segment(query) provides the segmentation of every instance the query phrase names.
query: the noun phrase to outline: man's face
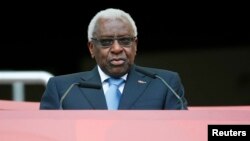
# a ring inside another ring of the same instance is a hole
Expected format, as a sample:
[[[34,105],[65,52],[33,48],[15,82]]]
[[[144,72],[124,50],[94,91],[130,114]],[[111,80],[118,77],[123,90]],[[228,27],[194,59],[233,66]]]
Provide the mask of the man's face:
[[[119,19],[101,19],[97,22],[99,22],[99,26],[97,26],[95,31],[94,32],[93,40],[92,41],[88,43],[89,50],[91,54],[92,57],[94,57],[97,63],[104,72],[108,75],[115,77],[119,77],[127,73],[134,62],[135,57],[137,49],[137,38],[134,38],[134,32],[131,25],[125,20]],[[113,39],[117,39],[118,40],[113,40]]]

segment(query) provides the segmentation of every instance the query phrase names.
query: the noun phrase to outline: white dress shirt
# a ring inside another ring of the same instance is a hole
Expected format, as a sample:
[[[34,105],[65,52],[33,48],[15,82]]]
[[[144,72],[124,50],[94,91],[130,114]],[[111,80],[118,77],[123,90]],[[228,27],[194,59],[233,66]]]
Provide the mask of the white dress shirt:
[[[109,87],[109,83],[106,81],[104,80],[106,80],[111,77],[109,76],[103,72],[99,66],[98,64],[98,71],[100,75],[101,80],[104,93],[105,95]],[[124,82],[123,84],[119,86],[119,89],[121,93],[122,94],[125,84]],[[127,75],[128,74],[126,74],[121,77],[121,78],[125,80],[126,83]]]

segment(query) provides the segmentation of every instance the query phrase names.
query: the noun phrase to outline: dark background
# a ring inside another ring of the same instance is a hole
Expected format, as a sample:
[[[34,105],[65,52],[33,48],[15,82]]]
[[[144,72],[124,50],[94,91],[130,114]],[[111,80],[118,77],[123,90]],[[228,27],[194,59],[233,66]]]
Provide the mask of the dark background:
[[[150,7],[143,4],[134,5],[134,1],[105,0],[101,1],[92,1],[87,4],[62,2],[58,3],[12,3],[2,4],[1,14],[0,41],[1,50],[0,53],[0,70],[4,71],[13,70],[42,70],[47,71],[55,75],[59,75],[88,70],[94,66],[94,61],[90,60],[90,56],[87,49],[87,27],[91,19],[98,11],[109,7],[120,8],[129,13],[135,21],[138,29],[138,59],[137,64],[146,66],[155,67],[173,70],[179,72],[185,87],[190,105],[250,105],[250,99],[249,93],[250,83],[250,76],[249,59],[250,53],[249,10],[242,4],[238,5],[234,4],[229,5],[214,3],[175,3],[177,4],[168,3],[162,4],[155,1],[144,2],[150,5]],[[41,96],[40,92],[28,90],[31,96],[28,100],[39,101]],[[3,100],[11,96],[5,96],[1,93]],[[8,86],[1,90],[10,91]],[[38,89],[43,92],[43,87]],[[36,97],[33,93],[39,93]],[[229,83],[222,84],[225,82],[233,82]]]

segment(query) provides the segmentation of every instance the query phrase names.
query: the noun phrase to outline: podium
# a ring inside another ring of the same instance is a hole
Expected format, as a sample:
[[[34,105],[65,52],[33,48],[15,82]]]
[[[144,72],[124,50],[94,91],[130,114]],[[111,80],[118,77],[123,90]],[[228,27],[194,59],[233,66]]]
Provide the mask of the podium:
[[[223,109],[219,110],[190,110],[186,111],[168,110],[163,111],[155,110],[131,110],[117,111],[95,110],[67,110],[63,111],[59,110],[45,110],[41,111],[29,110],[4,110],[0,111],[0,140],[3,141],[164,141],[168,140],[173,141],[179,141],[183,140],[188,141],[207,141],[208,135],[208,125],[211,124],[237,124],[245,125],[250,124],[250,110],[248,109],[239,110],[231,109]]]

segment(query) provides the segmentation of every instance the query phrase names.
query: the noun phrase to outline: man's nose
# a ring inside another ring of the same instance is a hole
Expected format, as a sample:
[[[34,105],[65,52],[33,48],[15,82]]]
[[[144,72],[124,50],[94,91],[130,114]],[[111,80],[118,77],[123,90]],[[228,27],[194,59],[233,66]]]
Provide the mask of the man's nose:
[[[121,45],[119,44],[118,40],[114,40],[114,42],[111,47],[111,51],[115,53],[118,53],[122,51],[123,49]]]

